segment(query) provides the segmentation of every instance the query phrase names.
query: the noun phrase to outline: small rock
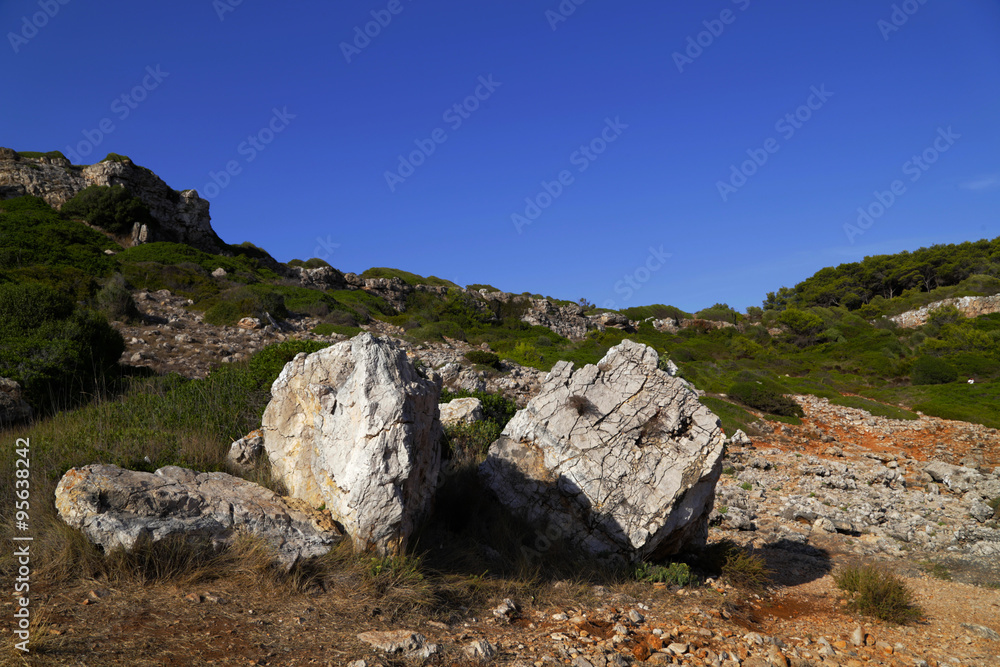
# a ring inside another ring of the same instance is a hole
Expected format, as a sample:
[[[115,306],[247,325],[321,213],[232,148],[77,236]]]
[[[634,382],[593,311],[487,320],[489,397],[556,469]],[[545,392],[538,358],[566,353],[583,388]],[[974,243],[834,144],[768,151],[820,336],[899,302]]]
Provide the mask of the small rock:
[[[865,634],[859,625],[852,633],[850,639],[851,642],[854,646],[859,647],[864,645]]]
[[[498,619],[504,621],[509,622],[513,616],[517,613],[518,607],[516,603],[508,597],[496,608],[493,611],[493,615]]]
[[[974,624],[962,623],[961,626],[979,636],[989,640],[1000,641],[1000,635],[994,630],[988,627]]]
[[[227,272],[221,267],[214,270],[211,275],[215,278],[223,278],[227,276]]]
[[[469,658],[483,660],[493,658],[497,652],[496,646],[484,639],[480,639],[471,643],[465,647],[464,652]]]
[[[629,611],[628,616],[631,621],[636,624],[641,624],[645,619],[643,615],[639,612],[634,609]]]

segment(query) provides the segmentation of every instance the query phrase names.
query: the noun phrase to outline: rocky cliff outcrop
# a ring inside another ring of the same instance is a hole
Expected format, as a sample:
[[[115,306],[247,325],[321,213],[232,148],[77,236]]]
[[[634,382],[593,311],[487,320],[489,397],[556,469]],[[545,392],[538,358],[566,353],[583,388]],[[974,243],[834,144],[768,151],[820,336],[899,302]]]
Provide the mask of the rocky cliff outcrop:
[[[60,517],[69,525],[82,531],[90,541],[101,546],[106,552],[117,547],[131,549],[140,539],[147,538],[155,542],[173,536],[206,539],[217,545],[230,543],[240,531],[262,538],[273,548],[279,562],[288,569],[299,560],[327,553],[340,537],[334,525],[320,513],[258,485],[224,473],[201,473],[172,465],[150,473],[127,470],[111,465],[91,465],[68,470],[58,484],[55,494],[55,504]]]
[[[393,554],[401,553],[420,518],[430,507],[440,465],[439,378],[429,379],[420,376],[404,352],[390,341],[365,333],[310,355],[301,354],[286,365],[272,387],[272,398],[263,415],[264,444],[275,477],[283,482],[292,496],[326,508],[351,536],[356,550]]]
[[[945,307],[953,307],[957,309],[966,317],[975,317],[1000,312],[1000,294],[991,296],[970,296],[941,300],[915,310],[904,312],[889,319],[904,328],[913,328],[921,326],[927,323],[931,314],[936,310]]]
[[[69,160],[56,154],[39,157],[24,157],[9,148],[0,148],[0,198],[31,195],[40,197],[57,209],[87,186],[123,186],[144,202],[156,223],[153,229],[135,228],[129,245],[152,241],[168,241],[188,244],[207,252],[220,253],[226,246],[211,227],[208,201],[202,199],[195,190],[175,191],[150,170],[136,165],[130,159],[110,160],[87,166],[72,165]]]
[[[658,369],[658,355],[652,348],[627,340],[609,351],[599,364],[575,370],[570,362],[557,362],[546,379],[539,394],[509,422],[499,439],[492,445],[479,473],[504,506],[537,526],[541,534],[556,534],[591,556],[632,561],[666,556],[705,542],[725,439],[717,417],[701,404],[687,383]]]

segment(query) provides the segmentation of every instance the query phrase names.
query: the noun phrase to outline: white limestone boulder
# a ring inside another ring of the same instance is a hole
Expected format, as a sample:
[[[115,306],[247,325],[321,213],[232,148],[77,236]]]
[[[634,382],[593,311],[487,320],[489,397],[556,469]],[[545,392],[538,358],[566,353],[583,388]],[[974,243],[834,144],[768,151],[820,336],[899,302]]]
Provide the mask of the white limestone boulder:
[[[608,351],[600,363],[575,370],[570,362],[559,362],[545,379],[540,393],[509,422],[480,468],[481,476],[503,505],[536,526],[540,535],[561,537],[587,554],[604,559],[633,561],[670,555],[705,543],[725,439],[717,417],[697,400],[696,394],[684,380],[672,377],[657,367],[658,355],[652,348],[627,340]]]
[[[301,354],[287,364],[272,386],[272,398],[263,415],[264,446],[274,475],[284,483],[290,495],[326,509],[352,538],[355,549],[388,555],[402,552],[411,533],[430,507],[440,466],[440,426],[438,406],[441,388],[440,378],[421,377],[404,352],[388,339],[376,338],[367,332],[309,355]]]

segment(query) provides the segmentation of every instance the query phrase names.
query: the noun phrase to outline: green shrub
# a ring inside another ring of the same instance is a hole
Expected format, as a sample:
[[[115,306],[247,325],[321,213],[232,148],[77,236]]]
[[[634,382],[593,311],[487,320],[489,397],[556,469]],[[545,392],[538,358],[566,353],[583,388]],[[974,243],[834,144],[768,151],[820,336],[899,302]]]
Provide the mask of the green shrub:
[[[288,262],[287,264],[294,267],[296,266],[311,269],[327,267],[332,268],[328,262],[319,258],[312,258],[305,261],[298,259],[294,259]]]
[[[721,569],[722,575],[735,587],[751,591],[760,591],[766,588],[772,581],[772,573],[767,567],[763,556],[752,551],[743,549],[729,543],[724,549],[723,562]]]
[[[472,350],[465,353],[464,357],[471,362],[475,364],[479,364],[489,366],[496,368],[499,366],[499,357],[494,353],[482,350]]]
[[[204,318],[205,322],[218,326],[234,324],[244,317],[255,317],[263,319],[269,314],[276,318],[288,318],[288,313],[283,296],[275,290],[265,285],[250,285],[232,289],[222,293],[210,307],[206,310]]]
[[[38,410],[46,412],[52,408],[62,408],[66,402],[75,402],[83,392],[91,390],[107,372],[113,370],[125,348],[121,335],[112,328],[104,317],[92,311],[77,309],[69,298],[44,285],[27,283],[21,284],[0,284],[0,376],[10,378],[22,384],[28,402]]]
[[[539,367],[542,361],[542,356],[534,346],[527,342],[522,341],[517,343],[512,351],[508,355],[510,359],[523,366],[535,367]]]
[[[817,334],[822,330],[824,322],[822,318],[811,312],[804,311],[794,308],[789,308],[781,312],[778,318],[779,322],[785,325],[794,333],[800,336],[812,336]]]
[[[911,370],[911,382],[915,385],[923,385],[946,384],[958,380],[958,373],[953,365],[942,359],[925,355],[917,359],[913,364]]]
[[[727,392],[729,397],[747,406],[771,414],[792,417],[801,417],[805,415],[801,406],[792,399],[782,394],[774,388],[757,381],[739,382],[732,384]]]
[[[838,587],[851,594],[850,606],[859,612],[892,623],[900,624],[916,620],[922,615],[922,611],[914,602],[912,593],[902,580],[890,571],[882,567],[869,564],[865,565],[849,565],[837,573],[834,578]]]
[[[27,196],[0,201],[0,272],[37,266],[54,267],[73,267],[92,277],[101,277],[110,274],[115,264],[115,259],[104,254],[104,249],[119,248],[115,243],[99,232],[73,221],[64,219],[41,198]],[[37,278],[44,282],[49,282],[42,274]]]
[[[64,154],[60,151],[41,152],[29,151],[18,151],[17,154],[23,158],[44,158],[55,159],[57,158],[66,159]]]
[[[126,322],[134,322],[141,319],[141,315],[131,293],[128,289],[125,280],[121,274],[115,274],[96,295],[96,302],[97,310],[103,314],[110,320]]]
[[[84,189],[63,205],[61,210],[64,215],[84,219],[88,222],[114,234],[121,235],[130,233],[134,223],[138,223],[153,226],[155,222],[145,204],[122,186],[99,186],[93,185]]]
[[[634,572],[634,578],[639,581],[646,582],[659,582],[671,585],[683,587],[694,582],[695,578],[687,564],[678,562],[673,562],[666,566],[643,563],[638,566]]]

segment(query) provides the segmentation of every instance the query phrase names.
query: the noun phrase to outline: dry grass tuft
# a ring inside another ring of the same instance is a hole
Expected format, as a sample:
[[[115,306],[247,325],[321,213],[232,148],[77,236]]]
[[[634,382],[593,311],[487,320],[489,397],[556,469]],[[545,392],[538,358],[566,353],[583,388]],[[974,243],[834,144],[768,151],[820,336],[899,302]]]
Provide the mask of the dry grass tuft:
[[[916,620],[922,616],[922,609],[914,603],[913,593],[899,577],[881,566],[870,564],[851,564],[842,569],[834,576],[838,587],[850,594],[849,604],[858,612],[890,623],[903,624]]]

